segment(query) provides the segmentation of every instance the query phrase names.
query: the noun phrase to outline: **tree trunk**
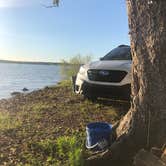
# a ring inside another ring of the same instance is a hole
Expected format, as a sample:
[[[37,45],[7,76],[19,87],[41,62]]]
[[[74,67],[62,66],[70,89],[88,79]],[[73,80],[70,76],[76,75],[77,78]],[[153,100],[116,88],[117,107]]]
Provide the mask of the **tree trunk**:
[[[97,162],[100,166],[100,161],[103,162],[105,158],[109,159],[120,160],[125,160],[132,157],[140,148],[144,147],[149,148],[152,146],[156,146],[161,147],[166,141],[166,69],[166,4],[166,0],[127,0],[128,13],[130,33],[131,37],[131,46],[133,59],[132,72],[132,97],[131,108],[124,118],[120,121],[118,125],[114,128],[116,139],[110,148],[108,152],[101,157],[90,160],[90,165],[96,165]]]
[[[129,20],[129,25],[131,37],[131,45],[133,58],[132,79],[132,102],[131,111],[133,115],[132,120],[132,129],[142,142],[148,146],[146,147],[157,146],[161,146],[166,140],[166,70],[165,72],[166,66],[166,0],[130,0],[127,1]],[[142,135],[137,135],[140,133]]]

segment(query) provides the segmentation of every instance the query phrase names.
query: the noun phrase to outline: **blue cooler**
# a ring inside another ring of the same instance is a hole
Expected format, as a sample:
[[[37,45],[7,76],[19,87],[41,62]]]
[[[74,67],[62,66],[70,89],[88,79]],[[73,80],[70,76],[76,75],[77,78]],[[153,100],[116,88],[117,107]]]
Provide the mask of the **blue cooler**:
[[[112,125],[107,123],[97,122],[95,123],[91,123],[86,126],[87,139],[86,140],[86,147],[89,149],[99,150],[103,150],[107,148],[111,143],[111,139]]]

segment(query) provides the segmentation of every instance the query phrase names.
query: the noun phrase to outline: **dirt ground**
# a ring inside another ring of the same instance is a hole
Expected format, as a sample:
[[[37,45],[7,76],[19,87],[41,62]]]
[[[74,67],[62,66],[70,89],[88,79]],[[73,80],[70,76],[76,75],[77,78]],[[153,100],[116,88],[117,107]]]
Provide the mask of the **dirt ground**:
[[[43,140],[55,140],[59,137],[66,136],[70,136],[76,134],[83,137],[82,139],[85,139],[85,128],[88,123],[95,122],[107,122],[112,124],[119,120],[128,110],[130,106],[130,103],[126,101],[119,101],[104,99],[100,99],[94,103],[84,99],[82,96],[74,94],[69,84],[60,84],[53,87],[47,87],[41,90],[35,91],[28,94],[20,94],[16,96],[6,100],[4,99],[0,101],[0,165],[46,165],[48,164],[40,164],[42,163],[46,163],[48,159],[45,154],[37,149],[32,148],[34,144],[42,141]],[[35,159],[42,161],[37,164],[35,164]]]

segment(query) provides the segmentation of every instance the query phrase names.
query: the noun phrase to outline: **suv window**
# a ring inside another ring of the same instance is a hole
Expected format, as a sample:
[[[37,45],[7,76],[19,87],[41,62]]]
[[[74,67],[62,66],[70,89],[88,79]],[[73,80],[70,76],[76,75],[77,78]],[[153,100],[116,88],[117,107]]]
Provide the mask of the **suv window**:
[[[122,47],[118,47],[114,49],[107,54],[102,58],[100,59],[103,60],[132,60],[130,48],[129,46],[126,46]]]

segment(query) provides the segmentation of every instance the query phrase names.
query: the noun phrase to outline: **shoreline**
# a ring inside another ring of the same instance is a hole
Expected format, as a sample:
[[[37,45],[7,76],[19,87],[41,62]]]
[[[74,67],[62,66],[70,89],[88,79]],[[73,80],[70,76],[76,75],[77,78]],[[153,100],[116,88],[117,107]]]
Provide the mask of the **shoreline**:
[[[30,93],[32,93],[36,91],[44,90],[45,88],[49,88],[54,87],[59,85],[57,84],[59,84],[65,80],[60,80],[62,81],[58,81],[57,83],[51,85],[47,85],[43,87],[34,89],[32,90],[30,90],[27,88],[28,90],[25,92],[22,90],[27,87],[22,87],[24,88],[23,89],[19,91],[13,91],[9,93],[8,97],[4,97],[0,98],[0,102],[2,100],[8,100],[12,98],[17,96],[18,95],[26,95]]]

